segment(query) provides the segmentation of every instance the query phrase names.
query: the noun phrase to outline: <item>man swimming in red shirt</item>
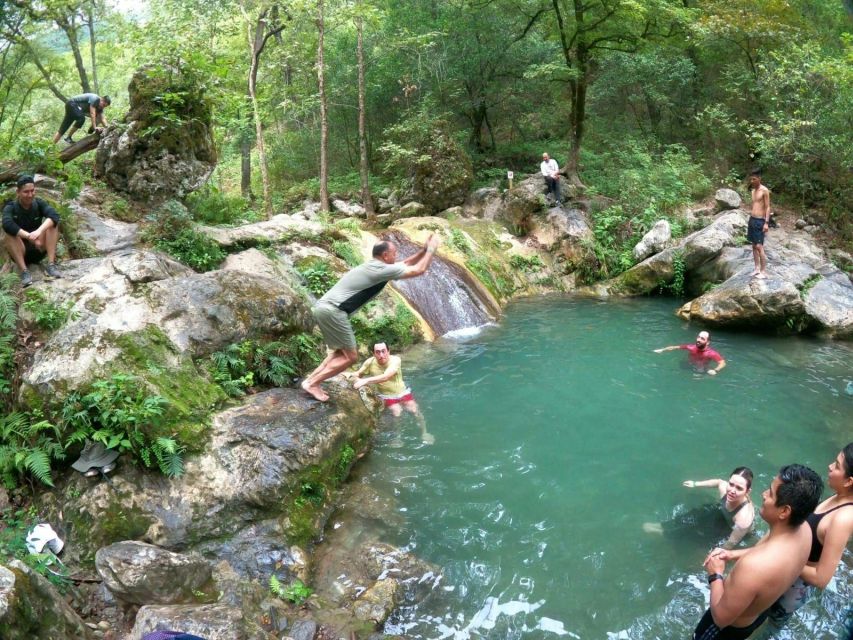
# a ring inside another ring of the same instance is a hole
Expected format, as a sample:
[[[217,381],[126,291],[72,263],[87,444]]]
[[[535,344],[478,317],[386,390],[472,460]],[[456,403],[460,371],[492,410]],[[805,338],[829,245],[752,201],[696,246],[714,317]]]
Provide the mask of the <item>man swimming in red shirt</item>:
[[[655,354],[673,350],[687,350],[689,353],[690,362],[695,366],[704,370],[710,375],[715,375],[726,366],[726,361],[721,355],[709,346],[710,338],[708,331],[701,331],[697,336],[694,344],[689,344],[669,346],[654,350]],[[710,361],[715,361],[718,365],[714,368],[706,368],[710,365]]]

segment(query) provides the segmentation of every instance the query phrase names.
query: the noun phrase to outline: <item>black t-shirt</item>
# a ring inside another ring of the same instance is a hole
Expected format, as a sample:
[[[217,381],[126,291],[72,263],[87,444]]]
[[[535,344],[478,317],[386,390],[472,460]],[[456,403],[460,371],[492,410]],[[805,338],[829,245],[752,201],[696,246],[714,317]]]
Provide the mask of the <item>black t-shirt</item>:
[[[16,236],[21,229],[31,232],[37,230],[45,218],[50,218],[58,228],[60,221],[60,216],[52,206],[40,198],[35,197],[30,209],[24,209],[17,199],[7,202],[3,209],[2,220],[3,231],[12,236]]]

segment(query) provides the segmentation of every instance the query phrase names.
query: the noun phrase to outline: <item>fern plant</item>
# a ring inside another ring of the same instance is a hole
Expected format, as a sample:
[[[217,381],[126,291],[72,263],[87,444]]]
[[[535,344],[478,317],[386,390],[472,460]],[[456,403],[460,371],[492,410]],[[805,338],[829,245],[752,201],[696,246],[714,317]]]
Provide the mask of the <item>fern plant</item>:
[[[60,433],[56,426],[45,420],[38,413],[28,414],[20,412],[14,412],[0,417],[0,474],[4,485],[10,489],[16,487],[21,479],[28,474],[45,485],[53,486],[51,470],[52,461],[65,459],[64,449],[60,442],[61,438]]]
[[[289,601],[298,606],[302,605],[313,592],[311,589],[300,580],[296,578],[289,586],[284,586],[278,578],[273,573],[269,580],[269,589],[271,594],[283,600]]]
[[[90,439],[102,443],[105,447],[127,453],[140,460],[147,468],[158,468],[163,473],[170,476],[180,475],[183,471],[183,454],[186,448],[171,436],[162,434],[164,413],[168,402],[160,396],[149,396],[135,377],[117,373],[109,379],[96,382],[87,394],[77,392],[70,394],[63,405],[61,412],[62,423],[68,434],[67,445]]]
[[[17,277],[11,273],[0,275],[0,401],[8,407],[13,385],[12,380],[15,368],[16,329],[18,316],[16,291],[17,287]]]

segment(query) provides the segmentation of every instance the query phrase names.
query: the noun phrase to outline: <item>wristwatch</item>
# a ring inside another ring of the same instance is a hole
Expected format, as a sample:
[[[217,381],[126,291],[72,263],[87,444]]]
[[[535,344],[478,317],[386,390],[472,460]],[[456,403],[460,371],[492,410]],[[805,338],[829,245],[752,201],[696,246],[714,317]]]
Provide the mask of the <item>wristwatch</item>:
[[[723,580],[724,578],[723,574],[718,573],[708,574],[707,580],[709,585],[715,581],[718,580]]]

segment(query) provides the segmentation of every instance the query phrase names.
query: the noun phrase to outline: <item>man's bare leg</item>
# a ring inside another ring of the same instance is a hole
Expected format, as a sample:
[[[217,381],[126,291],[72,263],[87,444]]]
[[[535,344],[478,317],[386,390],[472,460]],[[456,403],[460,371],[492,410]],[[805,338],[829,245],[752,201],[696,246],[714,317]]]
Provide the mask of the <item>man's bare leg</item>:
[[[35,243],[37,248],[41,251],[46,252],[49,264],[55,263],[56,257],[56,246],[57,248],[59,234],[57,226],[52,226],[45,230],[41,237]]]
[[[767,260],[766,255],[763,244],[761,245],[757,245],[759,260],[759,274],[756,276],[761,279],[766,278],[766,272]]]
[[[329,350],[327,355],[319,365],[309,374],[303,379],[303,382],[308,382],[312,381],[315,376],[327,366],[330,361],[334,358],[337,352],[336,350]]]
[[[25,254],[25,248],[23,240],[18,237],[9,235],[4,233],[4,246],[8,254],[18,267],[20,271],[26,271]]]
[[[337,349],[332,355],[323,368],[311,374],[309,378],[303,381],[301,386],[304,391],[319,401],[324,402],[330,398],[319,386],[320,383],[342,372],[352,365],[357,359],[357,354],[356,350],[342,349]]]
[[[399,418],[402,414],[402,406],[399,403],[388,406],[389,411],[395,418]]]
[[[761,271],[760,258],[758,250],[761,245],[752,244],[752,250],[754,262],[754,269],[750,276],[757,276]]]
[[[435,439],[433,435],[427,432],[425,419],[423,415],[420,411],[416,401],[410,400],[403,403],[403,407],[414,416],[421,431],[421,440],[426,444],[435,444]]]

